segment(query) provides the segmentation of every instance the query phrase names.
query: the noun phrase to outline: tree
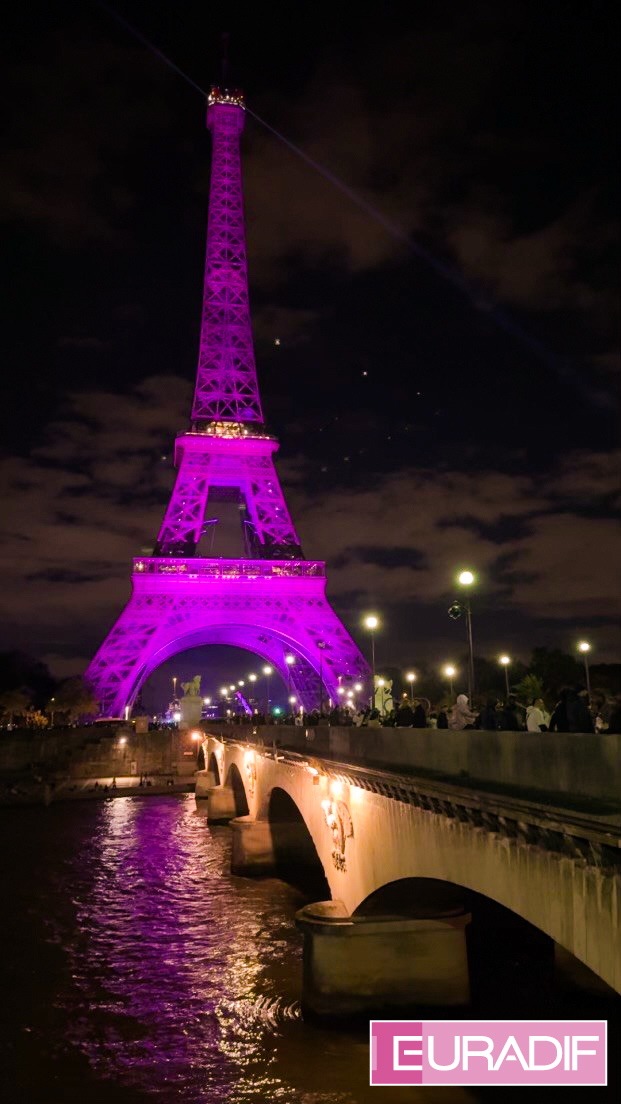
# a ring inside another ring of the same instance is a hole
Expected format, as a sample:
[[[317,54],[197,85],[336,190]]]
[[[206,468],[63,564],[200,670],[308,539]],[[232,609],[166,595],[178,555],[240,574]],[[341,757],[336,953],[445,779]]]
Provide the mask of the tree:
[[[74,721],[80,718],[95,716],[99,709],[99,704],[95,696],[92,686],[81,676],[75,676],[64,680],[55,692],[54,711],[65,714],[68,720]]]
[[[4,691],[0,696],[0,708],[4,716],[6,715],[8,724],[13,724],[13,719],[15,715],[20,716],[24,714],[30,705],[30,699],[28,693],[23,689],[10,689]]]
[[[26,653],[15,650],[0,653],[0,694],[5,691],[14,690],[23,690],[39,709],[54,691],[55,681],[52,677],[46,665]]]
[[[542,681],[536,674],[527,674],[515,688],[517,698],[523,704],[527,706],[532,704],[534,700],[539,698],[544,699],[544,690]]]
[[[540,678],[547,694],[556,701],[560,691],[563,687],[575,685],[584,682],[584,672],[574,656],[566,654],[557,649],[551,650],[545,647],[538,647],[533,650],[530,666],[530,672]]]
[[[42,729],[48,726],[49,721],[46,715],[39,710],[29,709],[25,714],[25,726],[28,728],[38,728]]]

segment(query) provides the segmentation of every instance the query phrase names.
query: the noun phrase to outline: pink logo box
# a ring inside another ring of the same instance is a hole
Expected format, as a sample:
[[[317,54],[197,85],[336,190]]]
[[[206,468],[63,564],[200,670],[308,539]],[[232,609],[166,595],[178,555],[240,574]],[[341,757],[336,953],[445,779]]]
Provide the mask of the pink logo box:
[[[376,1020],[370,1023],[370,1085],[504,1086],[605,1086],[607,1082],[607,1020],[500,1020],[496,1021],[474,1020],[446,1021]]]

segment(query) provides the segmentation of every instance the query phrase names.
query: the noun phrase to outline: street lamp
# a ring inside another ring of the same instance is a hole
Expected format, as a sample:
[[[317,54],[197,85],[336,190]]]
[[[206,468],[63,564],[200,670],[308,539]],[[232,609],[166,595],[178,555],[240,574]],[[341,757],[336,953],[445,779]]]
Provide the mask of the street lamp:
[[[176,691],[177,677],[173,675],[172,679],[173,685],[173,700],[176,700]]]
[[[474,689],[474,663],[473,650],[471,610],[469,597],[465,597],[464,606],[467,619],[467,630],[469,654],[468,687],[469,704],[472,708]],[[472,586],[475,582],[475,576],[471,570],[463,570],[458,577],[458,581],[461,586],[468,587]]]
[[[504,667],[506,688],[506,695],[508,700],[510,692],[508,676],[508,667],[511,661],[510,657],[506,655],[502,655],[499,659],[500,664]]]
[[[211,697],[205,697],[204,700],[204,705],[211,705]]]
[[[269,682],[270,676],[273,672],[273,668],[269,665],[265,665],[262,670],[266,678],[266,691],[267,699],[266,716],[269,716],[269,705],[270,701],[269,692]]]
[[[55,699],[53,696],[50,700],[50,704],[52,705],[52,709],[50,710],[51,716],[51,726],[53,729],[54,725],[54,715],[55,709],[54,711],[53,705],[55,701]]]
[[[455,667],[448,665],[444,667],[444,672],[445,676],[449,679],[450,685],[450,697],[452,703],[453,697],[453,678],[456,673]]]
[[[228,694],[228,690],[227,687],[221,687],[221,693],[224,698],[227,698]]]
[[[406,679],[410,685],[410,701],[413,705],[413,684],[417,677],[415,673],[410,672],[406,674]]]
[[[363,622],[366,629],[370,631],[371,635],[372,653],[372,689],[370,701],[372,709],[374,705],[375,689],[375,646],[374,642],[375,638],[375,631],[379,625],[379,618],[375,615],[367,615]]]
[[[287,666],[288,692],[289,696],[291,692],[291,668],[295,663],[295,657],[291,654],[286,654],[285,657],[285,662]]]
[[[320,699],[320,719],[323,712],[323,652],[325,649],[326,645],[325,641],[318,641],[317,646],[319,653],[320,667],[319,665]]]
[[[588,661],[588,654],[591,649],[591,645],[586,641],[581,641],[578,646],[579,650],[583,655],[585,670],[587,692],[590,708],[591,702],[590,675]]]

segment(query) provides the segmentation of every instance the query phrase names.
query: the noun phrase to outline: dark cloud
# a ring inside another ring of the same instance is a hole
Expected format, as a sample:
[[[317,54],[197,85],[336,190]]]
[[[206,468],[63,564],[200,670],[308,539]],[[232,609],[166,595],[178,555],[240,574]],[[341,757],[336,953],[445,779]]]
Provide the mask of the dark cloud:
[[[385,660],[400,661],[409,648],[432,656],[455,646],[445,611],[458,564],[472,563],[480,574],[477,621],[481,650],[551,642],[570,648],[575,627],[598,625],[598,654],[617,659],[618,463],[610,411],[590,400],[611,395],[620,371],[612,327],[615,150],[610,117],[611,36],[603,6],[529,13],[522,4],[439,4],[383,14],[331,10],[329,28],[317,7],[298,9],[293,30],[277,13],[231,11],[233,41],[250,107],[352,191],[366,212],[249,117],[243,147],[252,304],[263,401],[270,424],[282,441],[281,474],[307,555],[329,560],[329,594],[351,629],[370,603],[383,611]],[[171,489],[173,437],[188,424],[196,358],[209,171],[209,145],[200,98],[95,6],[62,3],[32,19],[20,8],[11,13],[21,32],[7,42],[11,113],[1,198],[7,239],[6,457],[2,465],[4,640],[45,656],[62,675],[86,664],[128,596],[130,558],[152,546]],[[211,10],[192,1],[179,11],[135,0],[122,11],[201,83],[218,49]]]
[[[618,522],[607,516],[581,516],[586,497],[593,513],[617,488],[618,457],[569,452],[543,485],[536,478],[491,471],[469,472],[412,469],[376,478],[367,489],[324,491],[319,499],[305,484],[306,461],[301,457],[282,466],[285,488],[308,557],[328,559],[330,597],[355,630],[365,598],[385,611],[430,609],[436,626],[417,647],[431,659],[443,638],[445,612],[459,565],[475,565],[486,605],[501,610],[509,623],[515,617],[557,624],[557,638],[569,625],[599,618],[598,651],[614,656],[619,605],[618,572],[621,550]],[[154,542],[173,481],[170,458],[162,462],[161,441],[169,443],[188,406],[190,396],[186,381],[173,377],[146,380],[129,395],[91,392],[73,395],[64,420],[50,425],[49,438],[27,462],[4,461],[1,484],[9,488],[0,505],[5,519],[3,625],[5,647],[15,638],[48,641],[45,650],[62,674],[81,661],[80,643],[87,639],[93,648],[110,627],[128,596],[131,559]],[[398,661],[401,644],[396,639],[391,660]]]

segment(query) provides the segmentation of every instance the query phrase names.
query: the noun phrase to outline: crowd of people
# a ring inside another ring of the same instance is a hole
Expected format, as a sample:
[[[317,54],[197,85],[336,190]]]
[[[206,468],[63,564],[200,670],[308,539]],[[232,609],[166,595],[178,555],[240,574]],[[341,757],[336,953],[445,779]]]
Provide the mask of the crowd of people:
[[[621,695],[608,710],[591,708],[586,690],[581,686],[562,690],[552,713],[548,711],[542,698],[535,698],[527,707],[511,694],[504,700],[492,697],[471,707],[466,694],[459,694],[453,706],[444,705],[434,709],[428,699],[418,698],[412,701],[404,699],[393,708],[382,712],[376,708],[369,707],[355,711],[346,707],[336,706],[329,711],[314,710],[306,713],[292,713],[271,718],[259,712],[252,716],[234,715],[226,720],[233,724],[284,724],[314,727],[323,725],[369,727],[393,727],[496,731],[567,732],[592,733],[602,731],[621,734]]]

